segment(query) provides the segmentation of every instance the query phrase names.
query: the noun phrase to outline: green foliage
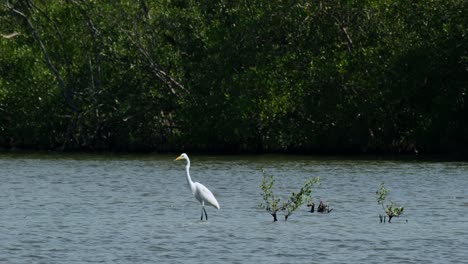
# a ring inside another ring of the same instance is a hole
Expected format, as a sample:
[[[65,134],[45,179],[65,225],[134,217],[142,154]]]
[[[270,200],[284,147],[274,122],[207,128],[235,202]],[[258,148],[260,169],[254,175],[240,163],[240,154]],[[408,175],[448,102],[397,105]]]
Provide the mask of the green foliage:
[[[276,216],[277,212],[281,210],[282,207],[280,205],[280,199],[275,196],[273,192],[274,179],[273,175],[266,175],[265,171],[262,171],[263,174],[261,186],[260,185],[262,192],[263,190],[263,199],[264,203],[260,203],[260,207],[264,209],[272,215],[276,222]]]
[[[387,195],[389,191],[389,190],[385,188],[384,183],[381,183],[376,193],[377,195],[377,201],[379,205],[381,205],[385,212],[389,218],[389,222],[390,222],[392,217],[398,217],[403,213],[404,209],[404,207],[398,207],[392,202],[394,201],[390,201],[390,205],[386,204]]]
[[[308,203],[312,200],[311,191],[312,186],[315,184],[320,184],[320,178],[318,177],[314,177],[308,181],[304,183],[304,184],[299,191],[300,192],[294,193],[294,192],[289,196],[288,201],[284,204],[283,204],[282,208],[285,212],[285,219],[286,219],[296,210],[301,206]]]
[[[403,213],[404,209],[403,207],[396,207],[392,201],[391,204],[387,206],[386,210],[386,214],[389,216],[399,216]]]
[[[261,188],[263,192],[263,200],[264,202],[260,204],[260,208],[264,209],[273,216],[275,222],[277,219],[277,212],[283,212],[286,221],[290,215],[304,204],[312,200],[311,189],[314,184],[320,184],[320,179],[317,177],[315,177],[306,182],[297,193],[293,192],[288,198],[286,202],[281,203],[281,199],[276,196],[273,192],[274,184],[274,175],[267,175],[264,170],[263,172]]]
[[[434,1],[337,1],[225,1],[208,2],[186,1],[83,1],[66,1],[10,0],[0,3],[0,146],[6,148],[110,150],[164,150],[178,149],[228,152],[257,151],[440,153],[468,153],[467,101],[468,35],[467,0]]]
[[[386,200],[387,195],[389,190],[385,188],[384,183],[381,183],[377,192],[376,191],[377,196],[377,200],[378,204],[383,206]]]

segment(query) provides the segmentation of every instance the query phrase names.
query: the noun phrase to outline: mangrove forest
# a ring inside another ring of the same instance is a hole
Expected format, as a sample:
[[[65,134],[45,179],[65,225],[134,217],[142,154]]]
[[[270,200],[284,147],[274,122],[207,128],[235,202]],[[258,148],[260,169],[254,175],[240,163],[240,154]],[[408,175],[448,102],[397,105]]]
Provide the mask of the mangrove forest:
[[[62,0],[1,0],[0,5],[0,150],[18,149],[66,151],[147,151],[247,152],[344,153],[468,154],[468,1],[464,0],[348,0],[278,0],[228,1],[138,0],[134,1]]]

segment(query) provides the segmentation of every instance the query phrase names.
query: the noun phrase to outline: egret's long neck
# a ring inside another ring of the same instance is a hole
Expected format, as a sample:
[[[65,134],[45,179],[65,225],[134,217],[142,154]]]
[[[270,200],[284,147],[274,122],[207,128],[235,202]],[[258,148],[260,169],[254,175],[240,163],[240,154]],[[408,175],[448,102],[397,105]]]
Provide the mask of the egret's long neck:
[[[192,180],[191,181],[190,171],[189,173],[190,165],[190,160],[187,158],[186,172],[187,176],[187,181],[190,187],[192,187],[193,183],[194,184]]]

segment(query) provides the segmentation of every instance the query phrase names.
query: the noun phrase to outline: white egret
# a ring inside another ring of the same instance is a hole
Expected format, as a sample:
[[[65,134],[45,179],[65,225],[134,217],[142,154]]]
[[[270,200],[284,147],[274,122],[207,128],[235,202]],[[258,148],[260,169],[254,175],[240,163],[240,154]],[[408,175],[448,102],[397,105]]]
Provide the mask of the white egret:
[[[209,220],[208,219],[205,207],[205,203],[214,207],[218,209],[219,211],[220,207],[219,204],[215,197],[214,196],[211,191],[202,184],[198,182],[193,182],[191,179],[189,171],[190,167],[190,160],[187,154],[183,153],[180,156],[175,159],[175,161],[185,159],[187,162],[186,167],[187,181],[194,197],[199,201],[202,206],[201,216],[201,220],[203,220],[203,212],[205,215],[206,220]]]

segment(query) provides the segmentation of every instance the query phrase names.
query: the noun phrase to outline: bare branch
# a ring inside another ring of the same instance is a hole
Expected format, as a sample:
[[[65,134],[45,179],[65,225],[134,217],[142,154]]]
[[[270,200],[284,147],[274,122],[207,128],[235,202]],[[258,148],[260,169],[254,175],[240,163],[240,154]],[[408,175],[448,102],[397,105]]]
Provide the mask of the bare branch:
[[[172,94],[178,96],[180,91],[184,93],[188,93],[188,90],[179,82],[173,77],[156,61],[154,57],[151,53],[151,50],[154,50],[154,42],[156,39],[156,33],[152,27],[150,26],[148,22],[151,18],[150,14],[150,10],[145,0],[140,0],[140,6],[143,19],[144,26],[148,29],[149,35],[147,38],[149,44],[144,44],[142,40],[142,36],[140,36],[135,26],[133,33],[135,34],[127,34],[130,40],[138,49],[148,63],[154,75],[166,85],[169,89]]]
[[[184,92],[188,93],[184,86],[177,81],[171,76],[163,70],[161,65],[156,62],[150,54],[147,47],[143,45],[140,41],[135,40],[135,38],[139,38],[139,36],[135,37],[127,31],[127,35],[129,39],[138,49],[148,63],[152,71],[158,79],[162,81],[170,90],[173,95],[178,95],[177,91],[176,91],[175,87]]]
[[[21,33],[15,32],[5,35],[3,33],[1,36],[6,39],[11,39],[20,35],[21,35]]]
[[[350,35],[347,30],[347,29],[343,23],[334,15],[332,13],[331,17],[332,16],[338,25],[345,36],[347,41],[348,51],[351,52],[352,52],[353,48],[354,48],[352,39],[351,39]]]
[[[45,12],[34,3],[34,1],[29,0],[28,3],[35,9],[48,21],[52,24],[59,39],[61,45],[62,53],[66,63],[65,62],[65,66],[67,73],[66,77],[67,79],[67,83],[71,83],[72,82],[71,77],[72,79],[71,67],[72,61],[67,49],[65,46],[65,42],[62,31],[59,28],[56,22],[48,16],[46,12]],[[72,94],[74,93],[73,89],[70,87],[68,87],[69,91],[68,92]]]

